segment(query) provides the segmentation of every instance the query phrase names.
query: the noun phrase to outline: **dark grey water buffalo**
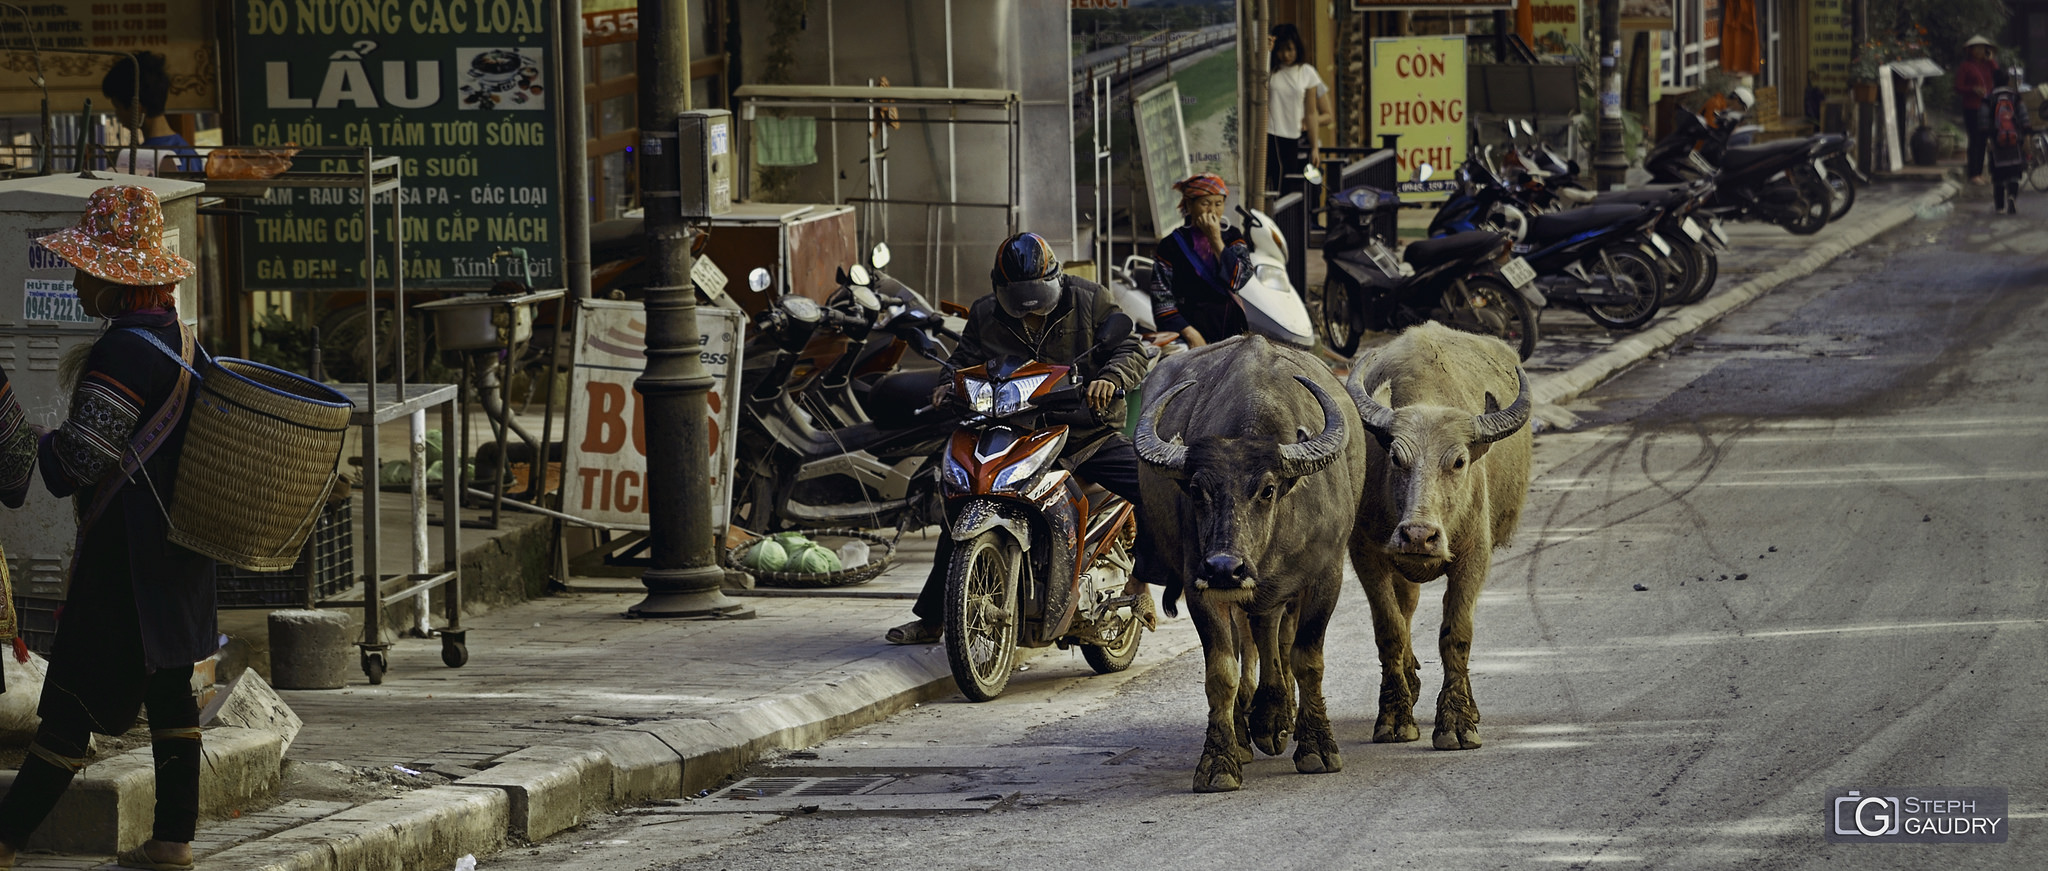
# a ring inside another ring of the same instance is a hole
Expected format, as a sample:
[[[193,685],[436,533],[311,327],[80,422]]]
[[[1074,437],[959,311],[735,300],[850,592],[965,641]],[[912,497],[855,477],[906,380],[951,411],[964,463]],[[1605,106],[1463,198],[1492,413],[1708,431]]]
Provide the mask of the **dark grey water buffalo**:
[[[1269,756],[1284,752],[1293,733],[1297,770],[1307,773],[1335,772],[1343,766],[1322,696],[1323,638],[1342,584],[1343,542],[1352,530],[1367,455],[1363,438],[1352,437],[1356,408],[1324,364],[1309,354],[1246,335],[1168,358],[1147,378],[1145,407],[1136,435],[1146,522],[1152,526],[1159,565],[1185,590],[1205,654],[1209,725],[1193,785],[1197,792],[1237,790],[1254,743]],[[1251,692],[1255,663],[1258,691]]]
[[[1427,323],[1410,329],[1363,361],[1346,385],[1360,411],[1371,453],[1364,493],[1350,545],[1353,565],[1369,600],[1382,671],[1380,708],[1373,739],[1379,742],[1410,741],[1420,737],[1412,714],[1421,685],[1409,631],[1423,583],[1448,576],[1439,646],[1446,676],[1435,714],[1434,747],[1447,751],[1480,747],[1479,712],[1470,692],[1469,665],[1475,601],[1486,582],[1493,548],[1507,545],[1517,526],[1529,485],[1531,444],[1528,384],[1515,351],[1500,341]],[[1499,399],[1514,396],[1505,409]]]

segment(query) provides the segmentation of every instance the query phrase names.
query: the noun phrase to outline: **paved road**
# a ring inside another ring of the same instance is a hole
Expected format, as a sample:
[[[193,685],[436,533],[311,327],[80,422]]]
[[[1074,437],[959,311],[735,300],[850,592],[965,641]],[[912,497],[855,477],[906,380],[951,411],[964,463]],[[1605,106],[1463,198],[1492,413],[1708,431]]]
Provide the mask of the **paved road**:
[[[2042,380],[2048,235],[2027,219],[1993,219],[1986,203],[1966,200],[1947,223],[1914,223],[1814,276],[1785,287],[1573,404],[1584,425],[1537,440],[1537,477],[1515,546],[1498,554],[1473,650],[1474,691],[1485,716],[1486,747],[1465,753],[1370,743],[1376,674],[1363,598],[1349,590],[1332,631],[1326,688],[1347,768],[1333,775],[1299,776],[1285,756],[1252,762],[1241,793],[1195,796],[1188,787],[1203,728],[1199,657],[1184,654],[1193,633],[1183,618],[1148,639],[1141,672],[1127,679],[1090,677],[1076,656],[1041,656],[997,703],[939,702],[750,771],[747,776],[806,776],[866,795],[775,797],[793,782],[753,782],[759,796],[668,803],[604,817],[544,845],[490,859],[490,868],[1078,868],[1164,869],[1255,862],[1258,868],[1997,868],[2048,867],[2048,670],[2048,595],[2043,583],[2048,387]],[[2012,792],[2011,842],[1976,846],[1831,846],[1822,841],[1824,795],[1832,787],[2003,786]],[[1441,679],[1432,648],[1422,647],[1424,683]],[[1433,627],[1438,611],[1427,596],[1417,624]]]

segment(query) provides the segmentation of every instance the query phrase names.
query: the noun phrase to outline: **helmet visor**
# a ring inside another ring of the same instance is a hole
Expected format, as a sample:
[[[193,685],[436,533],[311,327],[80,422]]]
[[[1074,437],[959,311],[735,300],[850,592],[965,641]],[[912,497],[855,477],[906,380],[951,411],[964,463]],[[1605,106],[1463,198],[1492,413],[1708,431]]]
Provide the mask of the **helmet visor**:
[[[1006,283],[998,286],[994,291],[999,305],[1010,317],[1021,318],[1028,315],[1044,315],[1050,313],[1058,304],[1061,293],[1059,276],[1043,279],[1031,279]]]

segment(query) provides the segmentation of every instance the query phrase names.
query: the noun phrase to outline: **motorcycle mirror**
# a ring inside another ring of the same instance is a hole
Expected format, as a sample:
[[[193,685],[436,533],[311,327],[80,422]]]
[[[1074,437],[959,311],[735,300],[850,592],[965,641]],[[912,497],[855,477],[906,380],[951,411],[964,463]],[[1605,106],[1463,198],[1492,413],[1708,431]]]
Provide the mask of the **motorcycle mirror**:
[[[873,268],[878,270],[886,267],[891,260],[890,251],[886,243],[879,242],[874,246],[871,256],[871,261]]]
[[[1525,119],[1519,122],[1524,135],[1532,137],[1536,136],[1535,131],[1532,123]]]
[[[1434,173],[1434,167],[1428,163],[1423,163],[1418,166],[1415,175],[1415,180],[1419,182],[1428,180]]]
[[[756,267],[748,273],[748,287],[756,293],[765,292],[772,283],[772,275],[766,268]]]
[[[1244,205],[1240,204],[1236,208],[1237,213],[1244,218],[1247,227],[1254,227],[1261,226],[1261,224]]]
[[[866,287],[856,286],[852,289],[851,296],[856,305],[869,312],[878,312],[881,308],[881,300],[874,291]]]
[[[859,264],[855,264],[845,271],[852,285],[865,287],[871,284],[872,277],[867,268]]]
[[[1135,330],[1135,321],[1127,314],[1119,310],[1113,313],[1100,324],[1095,333],[1095,344],[1090,350],[1088,355],[1100,359],[1107,350],[1117,342],[1131,335]]]

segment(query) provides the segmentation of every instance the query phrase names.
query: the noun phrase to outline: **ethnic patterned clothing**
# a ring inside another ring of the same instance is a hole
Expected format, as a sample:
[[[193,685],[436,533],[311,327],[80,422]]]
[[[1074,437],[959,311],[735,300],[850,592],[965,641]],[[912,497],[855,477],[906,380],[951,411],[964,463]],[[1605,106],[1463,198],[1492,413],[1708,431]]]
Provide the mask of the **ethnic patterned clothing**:
[[[113,185],[94,191],[76,227],[36,239],[36,243],[59,255],[68,263],[96,277],[121,286],[148,286],[173,284],[191,275],[194,264],[162,246],[163,218],[158,197],[147,188],[129,185]]]
[[[1156,248],[1150,288],[1156,328],[1163,331],[1179,332],[1193,325],[1208,343],[1233,337],[1245,329],[1244,315],[1232,294],[1251,273],[1250,249],[1242,230],[1225,224],[1222,230],[1223,251],[1214,251],[1205,235],[1190,221],[1163,238]]]
[[[36,439],[13,392],[4,370],[0,370],[0,503],[9,508],[18,508],[23,504],[36,465]]]
[[[81,698],[96,724],[124,730],[136,704],[105,678],[115,646],[105,640],[112,635],[138,631],[144,672],[189,665],[218,650],[213,561],[168,542],[166,508],[172,501],[186,422],[180,418],[133,476],[123,479],[118,472],[138,426],[151,420],[170,398],[183,371],[179,364],[129,328],[142,328],[172,349],[184,349],[186,340],[173,310],[157,309],[120,316],[92,347],[67,420],[39,441],[39,462],[45,487],[58,498],[77,495],[82,511],[108,488],[115,488],[106,510],[82,531],[53,653],[49,683]]]

